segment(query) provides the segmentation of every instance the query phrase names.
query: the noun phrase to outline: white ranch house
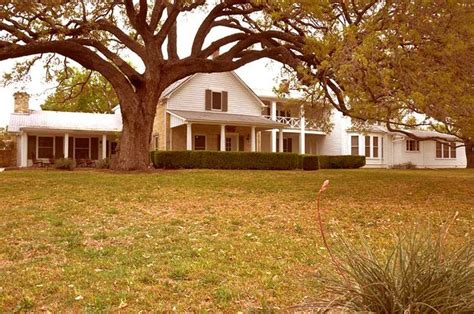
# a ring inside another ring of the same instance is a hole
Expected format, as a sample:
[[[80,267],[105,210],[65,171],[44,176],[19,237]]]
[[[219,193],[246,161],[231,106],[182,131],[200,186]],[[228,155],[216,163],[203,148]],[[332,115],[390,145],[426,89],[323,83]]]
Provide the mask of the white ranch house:
[[[431,141],[414,141],[398,133],[391,133],[380,127],[374,127],[365,134],[352,130],[351,120],[338,112],[332,114],[333,131],[327,133],[320,131],[314,121],[306,118],[301,110],[290,110],[274,95],[258,95],[233,72],[207,74],[196,74],[173,84],[165,91],[157,109],[150,149],[169,150],[195,150],[269,152],[293,152],[303,154],[332,155],[366,155],[367,167],[385,168],[408,162],[424,168],[464,168],[466,164],[464,147],[455,148],[450,145]],[[19,92],[15,96],[15,112],[10,115],[9,131],[17,136],[18,166],[23,167],[31,166],[37,160],[45,162],[61,157],[93,161],[108,157],[114,153],[116,135],[122,131],[121,111],[116,108],[113,114],[76,113],[30,110],[28,106],[28,95]],[[433,136],[433,131],[412,130],[419,136]],[[450,141],[454,138],[447,135],[440,135]]]

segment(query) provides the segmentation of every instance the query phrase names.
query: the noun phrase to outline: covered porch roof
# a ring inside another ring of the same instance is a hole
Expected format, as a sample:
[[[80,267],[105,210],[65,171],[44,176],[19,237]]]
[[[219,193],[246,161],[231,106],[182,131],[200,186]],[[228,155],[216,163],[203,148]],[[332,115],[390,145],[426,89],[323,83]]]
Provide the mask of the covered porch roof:
[[[194,111],[172,110],[166,110],[172,116],[171,123],[172,128],[188,123],[197,123],[219,125],[230,125],[241,126],[256,127],[268,129],[272,129],[276,128],[281,129],[286,128],[285,124],[273,121],[260,116],[256,116],[233,114],[218,112],[200,112]]]

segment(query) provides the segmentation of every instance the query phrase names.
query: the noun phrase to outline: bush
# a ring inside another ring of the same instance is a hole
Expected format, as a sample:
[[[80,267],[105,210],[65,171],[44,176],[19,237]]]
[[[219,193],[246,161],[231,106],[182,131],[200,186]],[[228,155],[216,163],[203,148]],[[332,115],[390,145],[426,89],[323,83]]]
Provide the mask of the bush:
[[[416,165],[414,163],[410,162],[405,162],[407,163],[397,164],[392,166],[391,168],[394,169],[416,169]]]
[[[213,169],[244,169],[267,170],[287,170],[298,169],[300,165],[300,158],[298,154],[280,153],[259,153],[237,152],[223,152],[201,151],[156,151],[151,153],[152,162],[156,168],[163,168],[172,169],[185,168],[190,169],[194,168]]]
[[[366,162],[365,156],[357,156],[345,155],[343,156],[318,156],[319,162],[319,169],[354,169],[364,167]]]
[[[300,168],[302,168],[304,170],[318,170],[319,168],[319,156],[311,155],[301,155],[301,161]]]
[[[445,313],[474,313],[474,302],[472,285],[474,281],[474,252],[472,243],[468,242],[458,249],[449,249],[445,244],[442,235],[434,236],[428,230],[418,231],[414,229],[396,238],[392,249],[380,255],[380,248],[371,247],[364,243],[358,246],[341,239],[341,248],[335,252],[341,265],[342,275],[329,285],[329,290],[339,297],[338,306],[357,312],[388,313],[426,313],[430,312]]]
[[[110,167],[110,160],[109,158],[105,158],[100,160],[99,160],[95,163],[95,167],[99,169],[109,169]]]
[[[66,158],[55,159],[54,167],[57,169],[69,170],[73,170],[76,166],[76,164],[74,160]]]

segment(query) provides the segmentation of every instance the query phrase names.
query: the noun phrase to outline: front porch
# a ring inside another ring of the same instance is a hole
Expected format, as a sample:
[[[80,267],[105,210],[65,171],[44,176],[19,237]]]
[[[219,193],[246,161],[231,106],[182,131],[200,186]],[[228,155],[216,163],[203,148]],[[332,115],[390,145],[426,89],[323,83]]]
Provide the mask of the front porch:
[[[170,129],[167,141],[169,144],[166,149],[173,150],[194,150],[227,151],[256,152],[261,150],[261,136],[262,132],[276,128],[283,133],[284,124],[273,122],[258,116],[251,116],[217,113],[206,113],[174,110],[167,113],[170,115]]]
[[[114,134],[102,133],[69,132],[53,131],[48,132],[31,130],[27,131],[23,130],[18,137],[18,154],[17,158],[19,167],[30,167],[36,165],[48,165],[53,164],[56,159],[65,158],[74,159],[79,166],[92,166],[97,161],[101,159],[108,158],[115,153],[117,145]]]

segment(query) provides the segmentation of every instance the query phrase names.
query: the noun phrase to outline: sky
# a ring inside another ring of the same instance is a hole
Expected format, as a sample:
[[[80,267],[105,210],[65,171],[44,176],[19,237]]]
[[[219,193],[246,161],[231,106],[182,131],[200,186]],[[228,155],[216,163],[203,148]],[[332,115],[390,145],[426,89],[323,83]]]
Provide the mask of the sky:
[[[13,94],[17,91],[26,91],[31,95],[30,104],[30,109],[40,109],[40,106],[44,101],[48,95],[54,92],[54,84],[47,84],[44,79],[44,70],[41,64],[37,64],[31,71],[31,80],[16,83],[11,86],[0,86],[0,128],[8,125],[9,115],[13,110]],[[244,66],[236,71],[239,76],[258,94],[268,94],[277,83],[277,79],[282,65],[267,59],[263,59]],[[181,56],[186,56],[190,48],[194,35],[204,16],[205,12],[199,12],[193,13],[188,13],[178,19],[178,41],[179,45],[178,50]],[[221,28],[215,30],[209,34],[207,42],[208,43],[229,33],[230,32]],[[0,61],[0,76],[9,71],[17,60]],[[131,55],[129,57],[134,65],[140,66],[140,60]]]

